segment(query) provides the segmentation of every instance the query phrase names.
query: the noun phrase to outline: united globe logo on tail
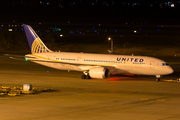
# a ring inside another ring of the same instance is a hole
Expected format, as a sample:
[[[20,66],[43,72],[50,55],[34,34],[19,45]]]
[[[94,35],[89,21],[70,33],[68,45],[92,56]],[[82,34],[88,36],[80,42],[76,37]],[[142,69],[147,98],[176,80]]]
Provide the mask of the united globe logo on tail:
[[[37,53],[41,53],[50,52],[50,51],[44,44],[40,39],[39,36],[37,39],[36,37],[36,41],[35,39],[32,45],[31,50],[32,54]]]
[[[38,53],[42,53],[51,52],[51,50],[49,50],[46,46],[41,40],[39,37],[31,27],[31,26],[24,24],[23,25],[28,41],[31,51],[32,54]]]

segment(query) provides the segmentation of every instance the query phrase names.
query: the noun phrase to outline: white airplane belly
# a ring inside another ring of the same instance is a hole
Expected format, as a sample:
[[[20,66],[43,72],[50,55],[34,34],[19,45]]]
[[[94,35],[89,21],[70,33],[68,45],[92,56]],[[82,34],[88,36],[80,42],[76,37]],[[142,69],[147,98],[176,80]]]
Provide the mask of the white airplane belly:
[[[135,67],[137,68],[133,68],[131,71],[132,74],[145,75],[158,75],[156,74],[160,75],[164,75],[165,74],[164,70],[156,68],[157,67]]]
[[[154,67],[142,66],[134,66],[128,65],[130,66],[120,66],[116,67],[116,69],[111,71],[111,73],[126,74],[130,74],[145,75],[155,75],[160,74],[160,75],[164,73],[160,70]]]

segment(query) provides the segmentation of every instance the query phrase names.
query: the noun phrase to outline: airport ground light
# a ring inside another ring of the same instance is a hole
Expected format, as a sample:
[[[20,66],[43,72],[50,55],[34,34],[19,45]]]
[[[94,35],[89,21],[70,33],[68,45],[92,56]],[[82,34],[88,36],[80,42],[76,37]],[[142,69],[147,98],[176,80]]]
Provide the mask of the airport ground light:
[[[111,52],[113,52],[113,39],[110,37],[108,37],[108,41],[111,41]]]

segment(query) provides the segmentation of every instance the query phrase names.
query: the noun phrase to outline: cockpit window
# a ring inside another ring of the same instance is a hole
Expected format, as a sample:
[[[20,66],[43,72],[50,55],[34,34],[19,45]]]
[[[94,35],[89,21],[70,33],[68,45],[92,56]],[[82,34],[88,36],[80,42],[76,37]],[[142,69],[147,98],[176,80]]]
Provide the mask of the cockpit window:
[[[168,66],[170,64],[166,63],[162,63],[162,66]]]

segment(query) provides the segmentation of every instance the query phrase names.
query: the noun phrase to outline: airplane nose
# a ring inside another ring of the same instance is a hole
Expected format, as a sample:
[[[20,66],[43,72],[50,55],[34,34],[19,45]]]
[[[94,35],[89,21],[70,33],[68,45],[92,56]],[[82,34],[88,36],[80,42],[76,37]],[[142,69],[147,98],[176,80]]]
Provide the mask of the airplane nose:
[[[173,73],[174,71],[170,66],[169,68],[168,71],[169,69],[169,74]]]

